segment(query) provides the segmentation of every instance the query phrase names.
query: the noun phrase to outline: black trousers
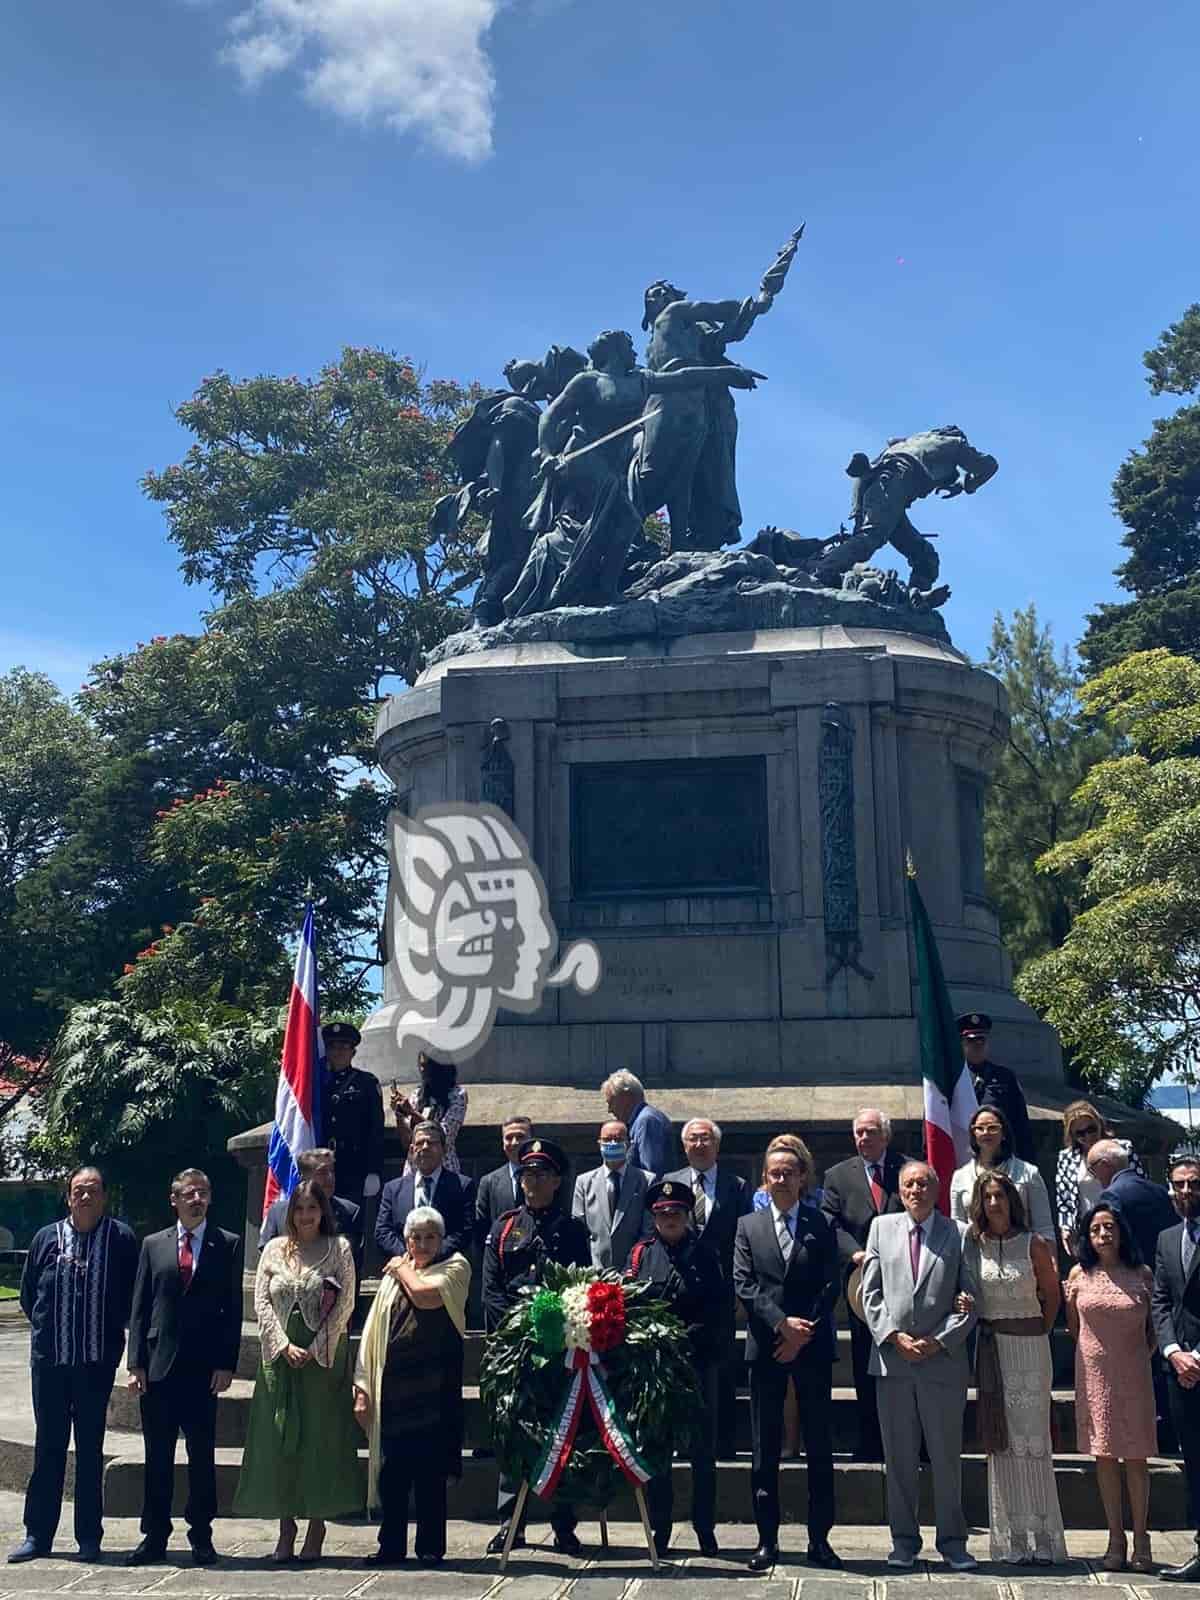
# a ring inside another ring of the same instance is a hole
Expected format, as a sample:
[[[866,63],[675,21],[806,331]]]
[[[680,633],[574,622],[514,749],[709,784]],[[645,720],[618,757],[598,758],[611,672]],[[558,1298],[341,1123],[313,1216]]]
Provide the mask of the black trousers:
[[[391,1558],[402,1559],[407,1556],[410,1495],[414,1503],[416,1525],[415,1552],[419,1559],[443,1558],[446,1552],[447,1504],[447,1480],[445,1474],[429,1471],[411,1435],[382,1438],[379,1483],[381,1518],[378,1541],[380,1551]]]
[[[737,1453],[737,1390],[739,1383],[744,1381],[745,1361],[736,1341],[736,1324],[731,1320],[724,1336],[718,1364],[717,1385],[716,1452],[719,1459],[732,1459]]]
[[[723,1364],[718,1355],[708,1359],[696,1358],[694,1366],[701,1397],[701,1409],[696,1418],[689,1456],[692,1475],[692,1524],[699,1536],[712,1535],[715,1527],[716,1497],[716,1443]],[[646,1487],[647,1508],[653,1530],[668,1537],[673,1523],[673,1483],[669,1467],[666,1473],[651,1479]]]
[[[1192,1524],[1200,1545],[1200,1386],[1191,1390],[1183,1389],[1168,1362],[1168,1370],[1166,1378],[1168,1402],[1184,1461]]]
[[[751,1414],[753,1437],[752,1490],[755,1518],[761,1543],[776,1544],[780,1522],[778,1478],[783,1432],[783,1414],[788,1382],[794,1383],[805,1448],[808,1484],[808,1530],[810,1542],[827,1538],[835,1519],[835,1495],[832,1447],[832,1366],[827,1362],[805,1364],[802,1359],[785,1366],[771,1360],[755,1362],[750,1369]]]
[[[875,1378],[870,1375],[868,1368],[873,1342],[866,1324],[851,1312],[850,1327],[853,1379],[857,1397],[858,1452],[878,1460],[883,1460],[882,1440],[878,1416]]]
[[[212,1526],[217,1507],[215,1463],[215,1442],[217,1399],[211,1392],[213,1369],[177,1362],[165,1379],[150,1383],[140,1402],[145,1452],[145,1485],[141,1531],[152,1541],[165,1543],[171,1532],[175,1451],[179,1433],[183,1432],[188,1458],[188,1497],[184,1511],[192,1546],[210,1545]]]
[[[103,1449],[107,1406],[115,1375],[114,1367],[97,1363],[63,1366],[35,1359],[31,1368],[31,1387],[36,1426],[34,1467],[27,1489],[24,1511],[25,1532],[40,1546],[51,1546],[60,1520],[69,1443],[73,1429],[75,1446],[74,1533],[78,1544],[98,1542],[102,1539],[102,1499]]]

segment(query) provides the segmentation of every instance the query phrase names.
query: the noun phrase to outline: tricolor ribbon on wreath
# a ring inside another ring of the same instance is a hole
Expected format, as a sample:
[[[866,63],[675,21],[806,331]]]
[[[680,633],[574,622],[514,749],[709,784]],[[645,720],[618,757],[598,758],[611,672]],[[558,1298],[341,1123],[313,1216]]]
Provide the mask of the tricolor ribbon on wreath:
[[[575,1348],[565,1352],[564,1363],[571,1377],[561,1410],[531,1478],[532,1491],[545,1500],[551,1499],[570,1460],[585,1406],[590,1409],[602,1441],[617,1467],[633,1487],[644,1485],[652,1475],[636,1451],[628,1432],[618,1416],[604,1380],[604,1368],[594,1350]]]

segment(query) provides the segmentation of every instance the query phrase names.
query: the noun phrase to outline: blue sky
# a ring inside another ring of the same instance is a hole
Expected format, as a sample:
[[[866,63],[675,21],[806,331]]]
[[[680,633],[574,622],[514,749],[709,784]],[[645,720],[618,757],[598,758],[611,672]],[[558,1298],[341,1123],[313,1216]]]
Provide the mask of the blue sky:
[[[8,8],[0,72],[4,127],[0,224],[0,534],[5,574],[0,663],[43,668],[73,690],[91,659],[158,633],[195,627],[208,596],[181,583],[159,513],[138,491],[140,474],[178,458],[186,443],[170,412],[208,371],[311,373],[347,343],[393,347],[440,375],[494,382],[505,359],[639,323],[643,285],[663,275],[706,297],[749,294],[791,226],[807,217],[809,230],[783,297],[741,350],[772,381],[741,399],[740,479],[748,533],[769,520],[811,534],[834,529],[847,505],[846,458],[894,434],[953,420],[1001,460],[1001,473],[975,500],[920,506],[917,525],[939,531],[955,642],[982,653],[993,613],[1035,600],[1063,642],[1077,638],[1086,609],[1112,596],[1119,532],[1107,502],[1113,470],[1169,403],[1148,396],[1139,356],[1200,292],[1195,107],[1200,11],[1191,0],[898,8],[876,4],[511,0],[63,0]]]

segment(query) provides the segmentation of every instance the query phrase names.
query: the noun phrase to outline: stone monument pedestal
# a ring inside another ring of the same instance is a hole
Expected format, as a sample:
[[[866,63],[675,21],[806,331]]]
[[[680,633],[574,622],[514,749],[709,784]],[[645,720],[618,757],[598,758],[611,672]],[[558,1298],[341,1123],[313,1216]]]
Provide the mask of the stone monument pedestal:
[[[995,1056],[1048,1090],[1063,1082],[1057,1038],[1011,991],[1011,973],[983,880],[983,790],[1008,728],[1004,689],[938,638],[881,629],[817,626],[624,642],[518,644],[445,659],[380,712],[378,755],[409,814],[431,803],[480,800],[495,790],[493,725],[501,718],[511,773],[511,813],[543,874],[561,943],[584,935],[599,946],[605,973],[594,995],[549,988],[535,1016],[501,1015],[486,1047],[459,1067],[469,1086],[502,1088],[540,1119],[538,1096],[557,1088],[594,1089],[617,1067],[630,1068],[653,1094],[683,1094],[698,1109],[724,1090],[799,1113],[807,1095],[779,1091],[919,1082],[913,963],[905,882],[906,854],[914,859],[956,1006],[993,1015]],[[415,1079],[415,1060],[402,1059],[388,1027],[386,1006],[366,1023],[357,1061],[386,1081]]]

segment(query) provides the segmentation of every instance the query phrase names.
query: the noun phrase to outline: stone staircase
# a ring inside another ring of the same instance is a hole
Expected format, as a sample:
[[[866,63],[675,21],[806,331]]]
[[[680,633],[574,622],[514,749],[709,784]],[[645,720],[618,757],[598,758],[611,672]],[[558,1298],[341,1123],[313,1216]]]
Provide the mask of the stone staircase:
[[[856,1429],[848,1332],[840,1330],[834,1378],[834,1423],[839,1523],[873,1525],[886,1521],[884,1468],[850,1460]],[[1075,1454],[1074,1402],[1071,1387],[1073,1347],[1061,1328],[1052,1336],[1056,1381],[1054,1415],[1057,1445],[1056,1476],[1066,1526],[1093,1529],[1104,1525],[1092,1459]],[[470,1451],[488,1446],[487,1424],[477,1390],[483,1334],[467,1333],[465,1358],[467,1456],[461,1481],[450,1488],[450,1517],[491,1522],[495,1515],[496,1468],[494,1460],[474,1458]],[[110,1405],[105,1497],[107,1511],[113,1515],[137,1515],[141,1506],[143,1464],[137,1400],[125,1387],[121,1373]],[[245,1323],[237,1376],[218,1406],[218,1488],[222,1514],[228,1514],[237,1479],[259,1351],[257,1327]],[[720,1462],[718,1473],[718,1521],[752,1521],[750,1482],[750,1424],[748,1395],[743,1388],[738,1397],[736,1458]],[[1158,1460],[1151,1467],[1151,1526],[1164,1529],[1188,1526],[1185,1484],[1178,1463]],[[964,1455],[964,1496],[967,1518],[976,1526],[988,1525],[987,1459],[971,1450],[974,1398],[968,1401],[967,1451]],[[806,1473],[802,1460],[785,1462],[781,1476],[781,1496],[785,1518],[803,1522],[806,1512]],[[690,1472],[686,1462],[675,1463],[677,1520],[685,1520],[690,1497]],[[632,1501],[620,1496],[613,1515],[634,1517]],[[176,1466],[178,1495],[186,1494],[182,1450]],[[5,1465],[13,1453],[0,1447],[0,1481],[12,1474]],[[925,1482],[927,1520],[932,1520],[932,1502]]]

